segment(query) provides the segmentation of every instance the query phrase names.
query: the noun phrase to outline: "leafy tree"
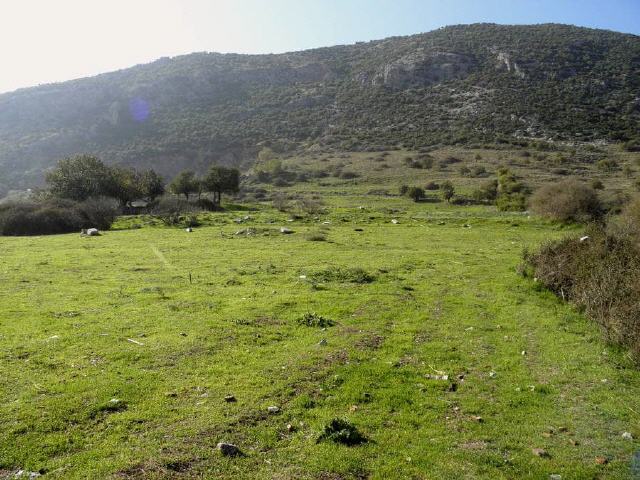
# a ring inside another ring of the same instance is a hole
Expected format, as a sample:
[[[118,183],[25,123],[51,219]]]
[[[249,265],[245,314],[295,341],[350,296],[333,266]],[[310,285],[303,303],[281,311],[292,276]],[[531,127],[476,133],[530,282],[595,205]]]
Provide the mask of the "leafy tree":
[[[407,192],[407,196],[411,198],[415,202],[417,202],[422,199],[425,195],[425,190],[420,187],[419,187],[414,186],[409,188]]]
[[[229,168],[213,165],[202,182],[205,190],[214,193],[214,202],[220,204],[222,192],[230,194],[239,192],[240,175],[238,170],[234,168]]]
[[[189,195],[198,192],[200,187],[200,182],[193,171],[186,170],[179,173],[170,184],[169,188],[171,192],[177,195],[184,195],[187,200],[189,199]]]
[[[450,181],[447,180],[441,184],[440,189],[443,197],[448,203],[452,199],[455,193],[455,189],[453,185]]]
[[[118,200],[123,207],[130,202],[143,196],[142,187],[140,180],[140,174],[135,170],[130,168],[116,167],[111,167],[108,172],[108,179],[105,188],[104,194]]]
[[[55,169],[46,175],[46,180],[49,185],[51,194],[56,197],[80,201],[93,197],[106,195],[111,196],[109,192],[113,189],[111,170],[100,159],[90,155],[78,155],[60,160]]]
[[[157,197],[162,196],[165,192],[165,186],[164,179],[152,169],[140,173],[140,180],[142,196],[150,201],[154,201]]]

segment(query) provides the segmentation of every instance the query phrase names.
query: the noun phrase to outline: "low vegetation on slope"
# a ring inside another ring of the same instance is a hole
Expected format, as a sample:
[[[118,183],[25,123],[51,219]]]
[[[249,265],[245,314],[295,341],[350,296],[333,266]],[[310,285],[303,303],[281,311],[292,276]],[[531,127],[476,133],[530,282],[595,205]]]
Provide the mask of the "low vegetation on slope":
[[[8,189],[34,186],[56,159],[86,151],[112,162],[153,169],[168,177],[183,169],[203,170],[202,164],[212,160],[234,166],[248,166],[264,144],[280,152],[325,151],[368,151],[399,147],[414,149],[439,144],[527,144],[531,138],[543,141],[623,142],[630,150],[637,149],[640,114],[640,36],[561,25],[509,26],[479,24],[449,27],[418,35],[276,55],[253,56],[198,53],[159,61],[95,77],[0,95],[0,194]]]

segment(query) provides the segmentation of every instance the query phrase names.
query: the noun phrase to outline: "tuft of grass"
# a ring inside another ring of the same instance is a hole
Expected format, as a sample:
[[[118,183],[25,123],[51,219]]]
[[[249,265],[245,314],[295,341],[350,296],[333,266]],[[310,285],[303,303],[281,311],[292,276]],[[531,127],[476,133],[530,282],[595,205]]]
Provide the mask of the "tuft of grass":
[[[360,284],[372,283],[375,279],[374,276],[363,269],[358,267],[353,268],[333,266],[321,271],[313,273],[310,277],[312,281],[319,282],[355,283]]]
[[[335,325],[335,322],[332,320],[324,317],[314,312],[308,312],[298,319],[298,324],[310,327],[326,328]]]
[[[348,420],[340,418],[333,418],[324,428],[323,432],[318,438],[317,442],[328,441],[348,446],[352,446],[362,444],[367,442],[366,437],[352,424]]]

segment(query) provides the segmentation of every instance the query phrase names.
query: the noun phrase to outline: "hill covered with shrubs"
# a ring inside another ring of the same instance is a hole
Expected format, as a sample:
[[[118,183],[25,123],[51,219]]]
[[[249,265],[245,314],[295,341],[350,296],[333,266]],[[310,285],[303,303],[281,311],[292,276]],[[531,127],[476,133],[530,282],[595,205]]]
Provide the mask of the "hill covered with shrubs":
[[[359,151],[400,147],[414,149],[435,144],[463,144],[498,142],[522,144],[533,139],[548,141],[624,141],[629,149],[638,148],[637,134],[640,123],[640,36],[561,25],[511,26],[479,24],[449,27],[418,35],[275,55],[249,55],[198,53],[170,58],[95,77],[26,89],[0,95],[0,193],[40,183],[46,171],[60,158],[79,153],[96,154],[108,162],[152,169],[169,178],[184,168],[202,172],[212,162],[235,166],[249,165],[265,145],[278,152],[309,150]]]

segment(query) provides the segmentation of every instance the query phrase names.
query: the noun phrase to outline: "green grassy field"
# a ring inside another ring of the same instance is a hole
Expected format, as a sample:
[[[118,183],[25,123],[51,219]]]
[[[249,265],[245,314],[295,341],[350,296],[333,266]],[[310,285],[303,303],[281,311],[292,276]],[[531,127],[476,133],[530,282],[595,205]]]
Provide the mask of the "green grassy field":
[[[44,472],[47,478],[274,478],[278,479],[409,478],[546,478],[555,473],[565,479],[632,478],[631,463],[639,442],[622,438],[623,431],[640,437],[640,375],[623,353],[605,346],[597,329],[579,314],[515,272],[523,249],[577,230],[558,228],[521,214],[500,214],[490,207],[460,207],[354,194],[329,197],[327,213],[294,219],[269,207],[205,215],[205,225],[193,231],[146,225],[136,230],[125,227],[145,219],[123,219],[116,230],[89,239],[73,235],[0,239],[0,477],[10,477],[19,469]],[[369,441],[354,447],[318,440],[325,426],[335,417],[349,420]],[[312,311],[336,322],[325,329],[298,324],[300,316]],[[215,449],[218,442],[235,443],[246,456],[228,458]],[[363,269],[372,278],[353,277],[349,269]],[[309,232],[326,235],[326,241],[308,241]],[[282,225],[295,233],[280,234]],[[235,234],[248,227],[252,235]]]

